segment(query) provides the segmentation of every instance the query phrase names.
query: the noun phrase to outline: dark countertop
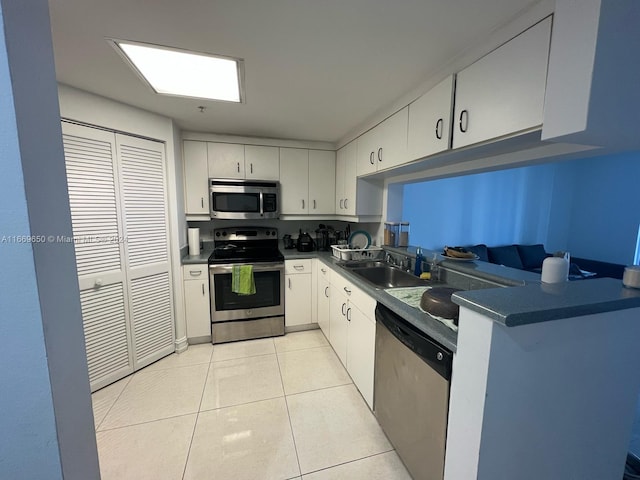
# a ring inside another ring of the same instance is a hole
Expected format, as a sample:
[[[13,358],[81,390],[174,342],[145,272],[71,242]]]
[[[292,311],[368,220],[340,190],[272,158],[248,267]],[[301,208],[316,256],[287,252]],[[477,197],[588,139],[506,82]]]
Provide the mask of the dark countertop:
[[[480,313],[508,327],[640,307],[640,290],[625,288],[620,280],[606,278],[581,280],[552,285],[542,284],[538,274],[479,261],[462,262],[440,259],[439,264],[449,270],[511,288],[493,288],[478,290],[470,290],[454,294],[453,299],[459,305]],[[327,252],[299,252],[295,249],[285,250],[281,244],[280,249],[286,260],[311,258],[318,258],[368,294],[377,301],[383,304],[450,350],[456,351],[457,333],[418,309],[411,307],[380,289],[375,288],[349,271],[336,264],[340,261]],[[199,256],[182,255],[182,264],[206,264],[213,249],[213,242],[206,242]],[[415,247],[388,249],[393,252],[415,257]],[[425,256],[428,262],[434,252],[425,250]]]
[[[621,280],[609,278],[599,278],[552,284],[534,283],[517,287],[458,292],[452,296],[453,301],[459,305],[480,313],[502,324],[510,327],[522,325],[634,308],[640,308],[640,290],[623,287]]]

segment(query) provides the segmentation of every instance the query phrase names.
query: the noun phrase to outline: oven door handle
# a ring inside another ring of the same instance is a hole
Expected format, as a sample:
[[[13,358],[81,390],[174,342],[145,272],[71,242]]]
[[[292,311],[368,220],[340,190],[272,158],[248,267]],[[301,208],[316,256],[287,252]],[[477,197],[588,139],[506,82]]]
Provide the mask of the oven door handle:
[[[275,262],[271,263],[259,263],[253,264],[253,271],[255,272],[272,271],[276,270],[284,272],[284,263],[280,262]],[[210,265],[209,268],[210,273],[216,274],[225,273],[231,273],[234,265],[248,265],[246,264],[226,264],[222,265]]]

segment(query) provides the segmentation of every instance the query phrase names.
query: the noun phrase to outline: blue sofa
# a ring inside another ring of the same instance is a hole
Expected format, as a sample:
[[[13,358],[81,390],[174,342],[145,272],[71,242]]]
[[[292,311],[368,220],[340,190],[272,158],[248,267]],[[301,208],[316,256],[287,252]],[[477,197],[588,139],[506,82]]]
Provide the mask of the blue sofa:
[[[540,273],[544,259],[552,255],[546,252],[543,244],[527,245],[518,244],[503,246],[489,247],[483,244],[464,247],[474,253],[483,261],[538,273]],[[587,278],[611,277],[610,278],[622,279],[625,266],[623,265],[575,257],[571,257],[570,277],[574,278],[582,278],[581,270],[595,273],[596,275]]]

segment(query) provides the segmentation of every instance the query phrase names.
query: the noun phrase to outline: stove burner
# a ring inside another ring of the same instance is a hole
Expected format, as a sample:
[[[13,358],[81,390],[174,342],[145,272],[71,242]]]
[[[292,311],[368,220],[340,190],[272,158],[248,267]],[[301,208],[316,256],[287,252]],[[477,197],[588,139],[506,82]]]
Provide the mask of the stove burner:
[[[223,229],[214,230],[214,250],[209,259],[209,264],[256,263],[263,263],[284,262],[284,257],[278,249],[278,241],[277,232],[273,228],[257,227],[244,227],[240,228],[225,228],[224,235],[218,235]],[[225,240],[217,240],[222,237]]]

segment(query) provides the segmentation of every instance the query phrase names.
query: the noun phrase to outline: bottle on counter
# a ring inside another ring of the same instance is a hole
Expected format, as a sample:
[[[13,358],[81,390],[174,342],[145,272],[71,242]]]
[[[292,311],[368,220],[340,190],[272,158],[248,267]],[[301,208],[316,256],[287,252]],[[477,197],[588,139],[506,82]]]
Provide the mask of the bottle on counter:
[[[422,253],[422,249],[418,246],[416,253],[415,263],[414,268],[414,275],[419,277],[422,273],[422,263],[424,259],[424,257]]]
[[[437,253],[434,253],[429,265],[429,269],[431,276],[431,281],[435,282],[439,281],[439,267],[437,263]]]

